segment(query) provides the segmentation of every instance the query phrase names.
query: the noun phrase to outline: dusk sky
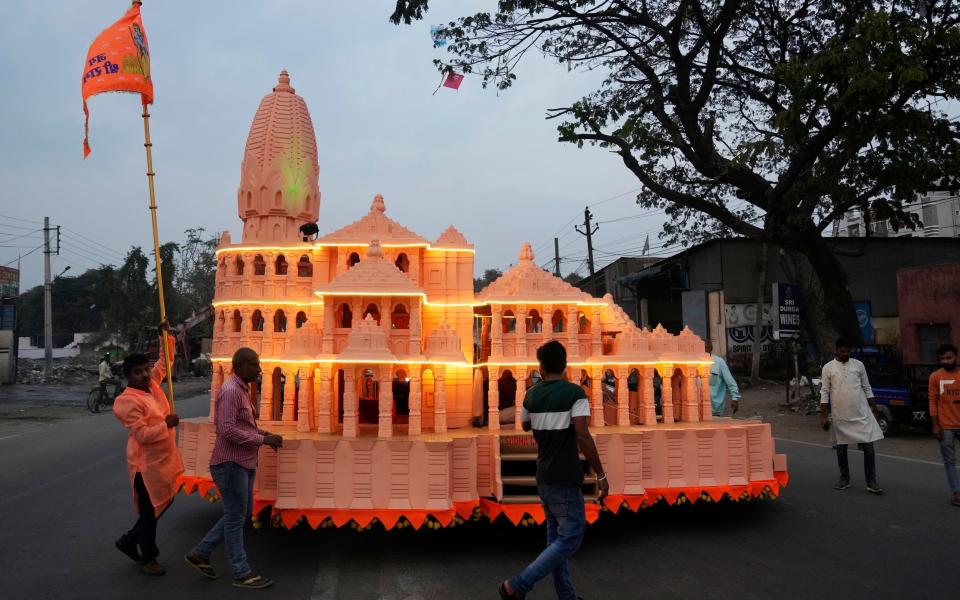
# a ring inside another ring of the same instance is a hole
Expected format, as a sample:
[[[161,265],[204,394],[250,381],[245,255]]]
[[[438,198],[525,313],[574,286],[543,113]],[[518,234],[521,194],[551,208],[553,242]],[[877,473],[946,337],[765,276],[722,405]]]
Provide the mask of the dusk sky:
[[[376,193],[384,194],[388,215],[431,240],[452,223],[477,246],[476,269],[503,268],[515,262],[522,241],[533,243],[540,265],[552,260],[554,235],[559,235],[564,272],[585,272],[586,240],[572,230],[588,204],[602,225],[595,239],[599,266],[621,253],[638,254],[648,232],[656,253],[662,214],[649,214],[633,202],[638,185],[616,156],[602,150],[557,143],[556,123],[545,120],[545,109],[567,104],[593,89],[600,78],[598,73],[567,73],[567,68],[530,54],[513,89],[500,93],[481,89],[479,77],[467,77],[459,91],[443,88],[432,95],[441,79],[431,61],[443,52],[432,47],[429,26],[496,4],[461,1],[432,2],[426,20],[407,27],[388,23],[393,1],[337,2],[214,0],[203,2],[145,0],[142,13],[150,43],[155,96],[151,120],[161,241],[179,241],[188,227],[204,227],[209,233],[229,229],[237,240],[241,229],[234,201],[248,128],[261,98],[271,90],[281,69],[289,70],[295,91],[307,101],[318,138],[321,189],[320,230],[327,233],[362,216]],[[33,252],[22,260],[21,291],[42,282],[42,217],[64,227],[62,253],[52,259],[54,275],[70,265],[72,276],[101,263],[119,264],[131,246],[152,246],[139,100],[127,94],[104,94],[90,100],[92,156],[82,161],[83,114],[79,87],[87,48],[98,33],[122,15],[129,5],[125,0],[33,1],[8,3],[0,28],[4,92],[0,100],[0,123],[4,141],[0,166],[0,264],[16,265],[18,255]]]

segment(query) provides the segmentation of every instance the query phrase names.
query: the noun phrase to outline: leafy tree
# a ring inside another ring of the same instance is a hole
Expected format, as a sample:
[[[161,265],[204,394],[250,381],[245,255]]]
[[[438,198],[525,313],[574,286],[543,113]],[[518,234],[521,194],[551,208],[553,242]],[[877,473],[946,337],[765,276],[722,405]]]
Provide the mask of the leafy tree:
[[[501,0],[494,11],[463,17],[440,28],[438,35],[448,40],[449,61],[435,61],[442,72],[479,73],[483,83],[503,90],[515,84],[521,59],[532,49],[570,68],[601,71],[606,76],[600,87],[568,105],[548,111],[549,118],[560,118],[559,141],[599,146],[616,155],[643,186],[637,202],[644,207],[663,207],[670,218],[662,235],[668,243],[694,243],[717,236],[738,235],[776,246],[804,258],[817,277],[827,320],[842,336],[860,339],[847,276],[822,233],[847,212],[858,208],[868,219],[883,219],[895,229],[919,225],[903,207],[920,193],[940,188],[960,167],[960,125],[947,119],[942,103],[960,98],[960,4],[952,1],[794,0],[640,0]],[[426,0],[398,0],[392,20],[396,23],[422,18],[428,6]]]
[[[563,280],[572,285],[576,285],[577,284],[584,279],[582,276],[575,272],[572,272],[567,275],[563,277]]]
[[[498,278],[504,273],[498,269],[486,269],[481,278],[474,278],[474,292],[477,293],[479,292]]]

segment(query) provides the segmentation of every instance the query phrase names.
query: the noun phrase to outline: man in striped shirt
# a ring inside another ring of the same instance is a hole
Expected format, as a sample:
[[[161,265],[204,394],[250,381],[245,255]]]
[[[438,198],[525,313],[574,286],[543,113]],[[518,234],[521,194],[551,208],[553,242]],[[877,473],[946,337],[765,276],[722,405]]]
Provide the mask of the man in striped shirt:
[[[200,542],[185,556],[185,560],[208,578],[218,578],[208,559],[216,547],[225,542],[234,579],[233,586],[257,590],[273,584],[271,579],[254,574],[247,561],[243,540],[243,526],[252,509],[254,484],[260,446],[267,445],[275,450],[282,446],[282,437],[258,428],[256,421],[257,411],[250,398],[249,384],[257,380],[261,372],[258,355],[251,348],[239,348],[232,357],[233,374],[222,386],[217,395],[215,411],[216,438],[210,461],[211,474],[222,497],[224,514]]]
[[[583,476],[579,452],[583,454],[597,478],[599,489],[598,503],[606,497],[609,487],[595,444],[588,427],[590,408],[586,394],[581,387],[566,380],[564,375],[567,366],[566,351],[561,342],[551,341],[538,348],[537,353],[542,380],[526,393],[521,412],[522,427],[526,431],[532,430],[538,446],[537,477],[538,494],[543,504],[547,523],[547,548],[521,574],[500,584],[499,593],[503,599],[523,599],[539,580],[552,572],[556,592],[559,600],[575,600],[577,595],[570,578],[568,559],[579,548],[586,526],[584,499],[582,492]]]

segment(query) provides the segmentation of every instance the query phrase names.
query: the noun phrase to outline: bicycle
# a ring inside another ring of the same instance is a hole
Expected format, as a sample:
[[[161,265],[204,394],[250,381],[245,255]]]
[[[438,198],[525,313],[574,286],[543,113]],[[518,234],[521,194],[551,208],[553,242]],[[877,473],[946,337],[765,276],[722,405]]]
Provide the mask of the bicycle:
[[[98,384],[91,389],[87,396],[87,400],[86,405],[89,412],[96,415],[99,412],[101,407],[111,406],[116,398],[122,393],[125,388],[119,379],[114,382],[114,388],[112,394],[107,390],[107,385],[102,386]],[[108,380],[107,384],[111,383]]]

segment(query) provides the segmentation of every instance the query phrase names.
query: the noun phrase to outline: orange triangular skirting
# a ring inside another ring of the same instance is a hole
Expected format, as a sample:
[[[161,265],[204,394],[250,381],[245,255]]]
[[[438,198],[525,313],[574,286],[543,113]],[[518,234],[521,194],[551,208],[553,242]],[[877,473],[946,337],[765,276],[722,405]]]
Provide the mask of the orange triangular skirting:
[[[268,507],[272,510],[269,522],[279,522],[289,529],[304,520],[313,528],[330,525],[342,527],[353,522],[355,527],[364,529],[376,520],[390,531],[399,525],[419,529],[427,522],[431,528],[446,527],[456,523],[455,518],[466,519],[474,517],[475,511],[487,517],[492,522],[503,514],[514,525],[535,523],[542,524],[545,518],[543,507],[538,504],[503,504],[486,498],[455,502],[453,508],[442,510],[404,509],[344,509],[340,508],[318,509],[276,509],[273,500],[261,499],[255,491],[253,513],[257,515]],[[607,497],[603,505],[614,514],[625,506],[634,512],[663,500],[672,505],[682,497],[693,504],[705,494],[715,502],[726,496],[734,500],[745,498],[776,498],[789,479],[787,471],[777,471],[772,480],[754,481],[744,485],[661,488],[648,488],[645,494],[613,495]],[[180,475],[179,480],[184,493],[191,494],[195,491],[208,498],[217,499],[219,494],[213,481],[208,478]],[[599,517],[601,506],[591,501],[585,505],[587,523],[594,523]]]

